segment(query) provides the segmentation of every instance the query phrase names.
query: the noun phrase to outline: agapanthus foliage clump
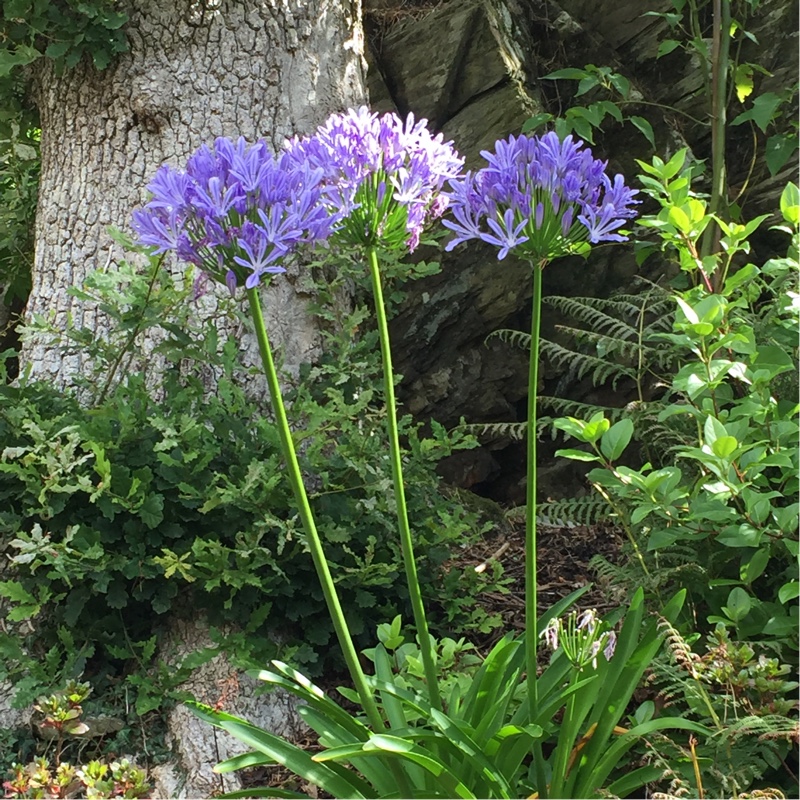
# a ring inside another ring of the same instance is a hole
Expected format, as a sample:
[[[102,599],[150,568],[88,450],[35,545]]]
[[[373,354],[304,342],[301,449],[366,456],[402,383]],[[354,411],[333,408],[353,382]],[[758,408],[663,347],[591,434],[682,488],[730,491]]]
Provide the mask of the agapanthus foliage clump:
[[[263,140],[249,146],[242,137],[236,142],[219,137],[212,148],[204,145],[188,159],[185,171],[163,165],[147,188],[153,196],[144,209],[133,212],[133,225],[142,244],[155,247],[157,252],[175,251],[179,258],[200,267],[206,275],[227,285],[231,292],[243,284],[249,289],[258,285],[265,274],[285,272],[280,262],[301,245],[328,238],[337,218],[321,202],[325,190],[322,171],[281,152],[276,158]]]
[[[450,183],[450,209],[456,221],[444,220],[443,224],[457,234],[445,248],[450,251],[459,243],[473,239],[480,239],[499,248],[498,258],[502,259],[513,249],[518,256],[536,261],[549,260],[585,249],[587,244],[625,241],[627,237],[617,232],[627,220],[635,217],[636,191],[627,187],[621,174],[611,179],[606,173],[607,162],[593,158],[591,151],[569,135],[562,141],[551,131],[541,137],[515,136],[496,142],[495,152],[481,151],[489,166]]]
[[[424,118],[416,122],[412,113],[404,121],[395,114],[376,115],[363,107],[343,114],[335,114],[311,136],[292,140],[286,147],[287,154],[298,163],[322,172],[328,188],[323,201],[340,219],[333,239],[342,245],[358,247],[379,247],[389,250],[408,248],[411,252],[416,248],[425,225],[442,214],[447,207],[448,197],[441,193],[447,181],[458,177],[464,161],[449,141],[444,143],[442,134],[432,135]]]

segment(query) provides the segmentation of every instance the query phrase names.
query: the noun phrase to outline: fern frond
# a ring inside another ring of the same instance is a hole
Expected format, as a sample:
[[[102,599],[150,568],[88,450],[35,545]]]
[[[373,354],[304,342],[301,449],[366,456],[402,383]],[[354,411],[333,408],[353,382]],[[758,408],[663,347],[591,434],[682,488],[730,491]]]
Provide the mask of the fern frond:
[[[494,338],[500,339],[503,342],[522,349],[530,350],[531,335],[521,331],[510,329],[499,329],[492,332],[485,337],[485,343]]]
[[[747,736],[757,736],[761,741],[779,739],[797,742],[800,731],[798,720],[781,715],[774,714],[759,716],[748,716],[737,720],[729,724],[727,730],[731,738],[735,739]]]
[[[603,332],[615,338],[638,340],[639,334],[637,325],[626,322],[625,318],[638,317],[640,309],[634,305],[625,303],[619,303],[609,299],[580,297],[575,298],[559,296],[553,296],[543,300],[560,312],[581,323],[594,331]],[[605,311],[614,311],[613,316]]]
[[[618,381],[623,378],[635,380],[636,374],[632,368],[604,359],[576,352],[556,343],[541,339],[541,353],[547,357],[554,365],[567,371],[579,380],[591,372],[591,381],[595,386],[609,382],[615,388]]]
[[[575,524],[584,525],[591,525],[606,521],[612,518],[612,510],[604,499],[594,494],[562,500],[544,502],[537,505],[537,519],[544,524],[563,525]]]
[[[498,423],[476,423],[460,425],[458,429],[484,440],[508,439],[517,440],[522,440],[525,438],[527,429],[527,422],[502,422]]]
[[[636,360],[642,354],[644,361],[648,362],[657,354],[657,350],[642,344],[636,339],[622,339],[606,334],[565,325],[557,325],[556,329],[569,334],[580,344],[587,343],[593,346],[597,352],[606,358],[620,357]]]
[[[694,680],[700,680],[700,673],[698,669],[702,664],[702,659],[694,652],[678,630],[666,618],[659,616],[658,629],[665,634],[665,644],[666,650],[672,662],[690,674]]]

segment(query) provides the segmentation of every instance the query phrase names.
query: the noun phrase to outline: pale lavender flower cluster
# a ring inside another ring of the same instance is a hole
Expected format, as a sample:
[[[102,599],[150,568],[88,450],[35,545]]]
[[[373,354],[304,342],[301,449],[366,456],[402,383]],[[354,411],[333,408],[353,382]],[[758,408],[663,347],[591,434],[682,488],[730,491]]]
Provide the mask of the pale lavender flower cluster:
[[[275,158],[263,140],[249,146],[242,137],[236,143],[219,137],[212,148],[204,145],[188,160],[185,172],[163,165],[147,188],[153,196],[143,210],[133,212],[133,226],[142,244],[154,247],[156,252],[175,251],[180,259],[198,265],[205,274],[227,285],[232,294],[242,282],[248,289],[257,286],[265,274],[284,272],[285,268],[278,263],[302,244],[328,238],[336,220],[320,202],[324,191],[323,172],[283,154]]]
[[[605,630],[594,609],[589,609],[580,614],[576,611],[571,612],[566,618],[553,618],[541,634],[554,653],[560,646],[569,661],[580,671],[590,664],[597,669],[597,655],[602,651],[605,659],[610,662],[614,654],[616,645],[616,633],[612,630]]]
[[[304,164],[322,172],[328,189],[325,195],[326,204],[338,218],[335,239],[342,244],[360,247],[378,246],[388,249],[407,248],[413,252],[419,242],[424,225],[444,212],[448,201],[442,190],[446,182],[457,177],[464,162],[450,142],[444,142],[441,134],[433,136],[428,129],[426,120],[415,121],[411,113],[404,122],[394,113],[379,117],[363,107],[343,114],[334,115],[311,136],[292,140],[286,145],[286,153],[299,164]]]
[[[575,251],[583,243],[615,242],[626,241],[626,237],[615,232],[637,214],[632,206],[640,202],[633,199],[638,190],[629,190],[620,174],[611,179],[605,173],[606,162],[593,158],[591,151],[568,135],[562,142],[554,132],[539,137],[515,136],[496,142],[495,152],[481,151],[489,166],[450,183],[450,208],[456,221],[444,220],[443,224],[457,234],[445,249],[451,250],[460,243],[472,239],[479,239],[499,247],[498,259],[502,259],[513,249],[519,256],[538,261],[549,260]]]

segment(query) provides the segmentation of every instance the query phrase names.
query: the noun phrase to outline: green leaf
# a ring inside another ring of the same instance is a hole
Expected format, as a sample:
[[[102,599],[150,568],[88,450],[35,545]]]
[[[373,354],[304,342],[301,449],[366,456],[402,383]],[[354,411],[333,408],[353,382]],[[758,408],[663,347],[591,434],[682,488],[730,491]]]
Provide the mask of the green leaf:
[[[713,453],[718,457],[724,459],[728,459],[735,451],[738,448],[739,444],[735,437],[729,436],[722,436],[714,441],[712,448]]]
[[[92,59],[95,68],[100,71],[105,70],[111,62],[113,56],[107,49],[92,50]]]
[[[193,701],[185,703],[189,710],[201,719],[226,731],[236,739],[257,751],[263,753],[292,772],[336,797],[364,798],[372,794],[364,794],[360,785],[364,783],[356,774],[348,775],[337,773],[326,765],[314,761],[308,753],[274,735],[260,729],[242,720]]]
[[[138,511],[139,516],[148,528],[153,529],[160,525],[164,517],[164,496],[156,493],[147,496]]]
[[[598,77],[594,75],[590,75],[580,80],[575,96],[576,97],[581,96],[597,86],[599,83]]]
[[[32,47],[24,45],[18,45],[14,50],[0,49],[0,77],[6,77],[15,67],[27,65],[38,59],[42,55],[39,51]]]
[[[796,226],[800,221],[800,190],[796,184],[789,182],[783,191],[780,200],[780,206],[781,212],[785,220],[791,224]]]
[[[746,98],[752,93],[754,84],[753,81],[753,69],[751,65],[747,64],[738,64],[734,74],[734,81],[737,97],[740,103],[743,103]]]
[[[582,80],[591,74],[585,70],[573,68],[565,68],[548,74],[541,79],[550,80],[565,79],[578,80]]]
[[[742,581],[746,584],[752,584],[752,582],[762,575],[770,559],[770,554],[768,549],[758,549],[749,560],[744,563],[740,569],[740,576]]]
[[[781,603],[784,604],[800,596],[800,582],[796,581],[792,581],[781,586],[778,592],[778,598]]]
[[[654,149],[656,149],[656,145],[655,138],[652,126],[647,120],[639,116],[630,116],[630,121],[645,137]]]
[[[72,45],[72,41],[54,41],[49,44],[44,54],[48,58],[57,59],[65,55],[65,54]]]
[[[555,455],[558,457],[562,457],[574,460],[586,462],[600,462],[601,460],[598,456],[581,450],[573,449],[561,449],[556,451]]]
[[[740,587],[733,588],[728,596],[727,605],[722,607],[723,612],[735,623],[737,623],[746,617],[750,610],[752,601],[750,596],[745,590]]]
[[[789,160],[796,151],[798,147],[798,135],[790,133],[788,134],[776,134],[768,138],[765,147],[765,160],[771,176],[775,176]]]
[[[763,534],[763,532],[746,523],[738,525],[728,526],[719,533],[716,538],[717,542],[728,547],[758,547]]]
[[[782,348],[776,345],[764,345],[757,348],[756,356],[752,363],[752,370],[767,370],[771,379],[782,373],[792,371],[796,368],[792,357]]]
[[[660,42],[657,53],[657,59],[662,57],[672,52],[682,44],[678,40],[670,39],[665,39]]]
[[[0,583],[0,596],[4,597],[18,604],[35,605],[39,601],[32,595],[17,581],[5,581]]]
[[[625,99],[627,99],[630,93],[630,81],[621,74],[612,72],[608,75],[608,79],[611,84],[620,94]]]
[[[712,445],[715,443],[718,438],[726,437],[728,434],[726,427],[715,417],[710,415],[706,419],[704,425],[704,439],[707,444]]]
[[[677,206],[670,206],[668,214],[668,221],[679,231],[684,234],[688,234],[692,231],[692,226],[690,218],[682,208]]]
[[[768,126],[772,120],[778,107],[783,103],[782,98],[773,92],[768,92],[755,98],[752,107],[748,110],[737,116],[730,124],[734,126],[742,124],[747,121],[752,121],[765,133]]]
[[[612,462],[617,461],[629,444],[633,434],[634,430],[633,422],[629,419],[625,418],[614,424],[602,437],[600,444],[601,450],[608,460]]]
[[[589,422],[585,424],[583,432],[584,441],[593,444],[597,442],[610,428],[610,422],[601,412],[592,416]]]
[[[521,130],[523,134],[531,133],[543,125],[553,121],[553,115],[548,113],[539,113],[527,119],[523,124]]]

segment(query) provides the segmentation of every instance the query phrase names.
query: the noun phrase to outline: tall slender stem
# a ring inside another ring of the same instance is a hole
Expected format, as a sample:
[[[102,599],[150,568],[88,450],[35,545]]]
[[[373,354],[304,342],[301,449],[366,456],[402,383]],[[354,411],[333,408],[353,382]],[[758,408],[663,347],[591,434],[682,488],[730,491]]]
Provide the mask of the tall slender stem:
[[[726,158],[725,154],[727,121],[726,117],[730,40],[731,14],[730,0],[713,0],[713,32],[711,64],[712,68],[711,108],[712,128],[712,182],[709,212],[713,214],[724,214],[726,210]],[[701,244],[701,258],[710,255],[718,245],[720,233],[719,226],[714,223],[705,228]],[[716,288],[719,289],[719,278],[715,277]]]
[[[526,506],[525,573],[525,639],[527,691],[530,723],[535,724],[538,714],[538,637],[537,546],[536,515],[537,474],[536,440],[539,344],[542,286],[542,274],[546,261],[533,265],[533,289],[527,413],[527,483]],[[537,740],[534,746],[534,765],[537,775],[539,798],[547,798],[541,743]]]
[[[441,711],[442,706],[434,655],[432,650],[424,606],[420,589],[406,504],[396,412],[394,382],[388,326],[385,310],[377,252],[376,247],[368,247],[368,253],[383,364],[384,390],[387,413],[387,422],[393,482],[402,553],[409,593],[429,695],[431,706]]]
[[[365,712],[374,730],[378,733],[385,728],[383,720],[358,659],[357,655],[324,553],[305,489],[283,401],[264,321],[257,287],[246,290],[253,319],[260,352],[268,384],[289,478],[307,539],[312,558],[343,655]]]

